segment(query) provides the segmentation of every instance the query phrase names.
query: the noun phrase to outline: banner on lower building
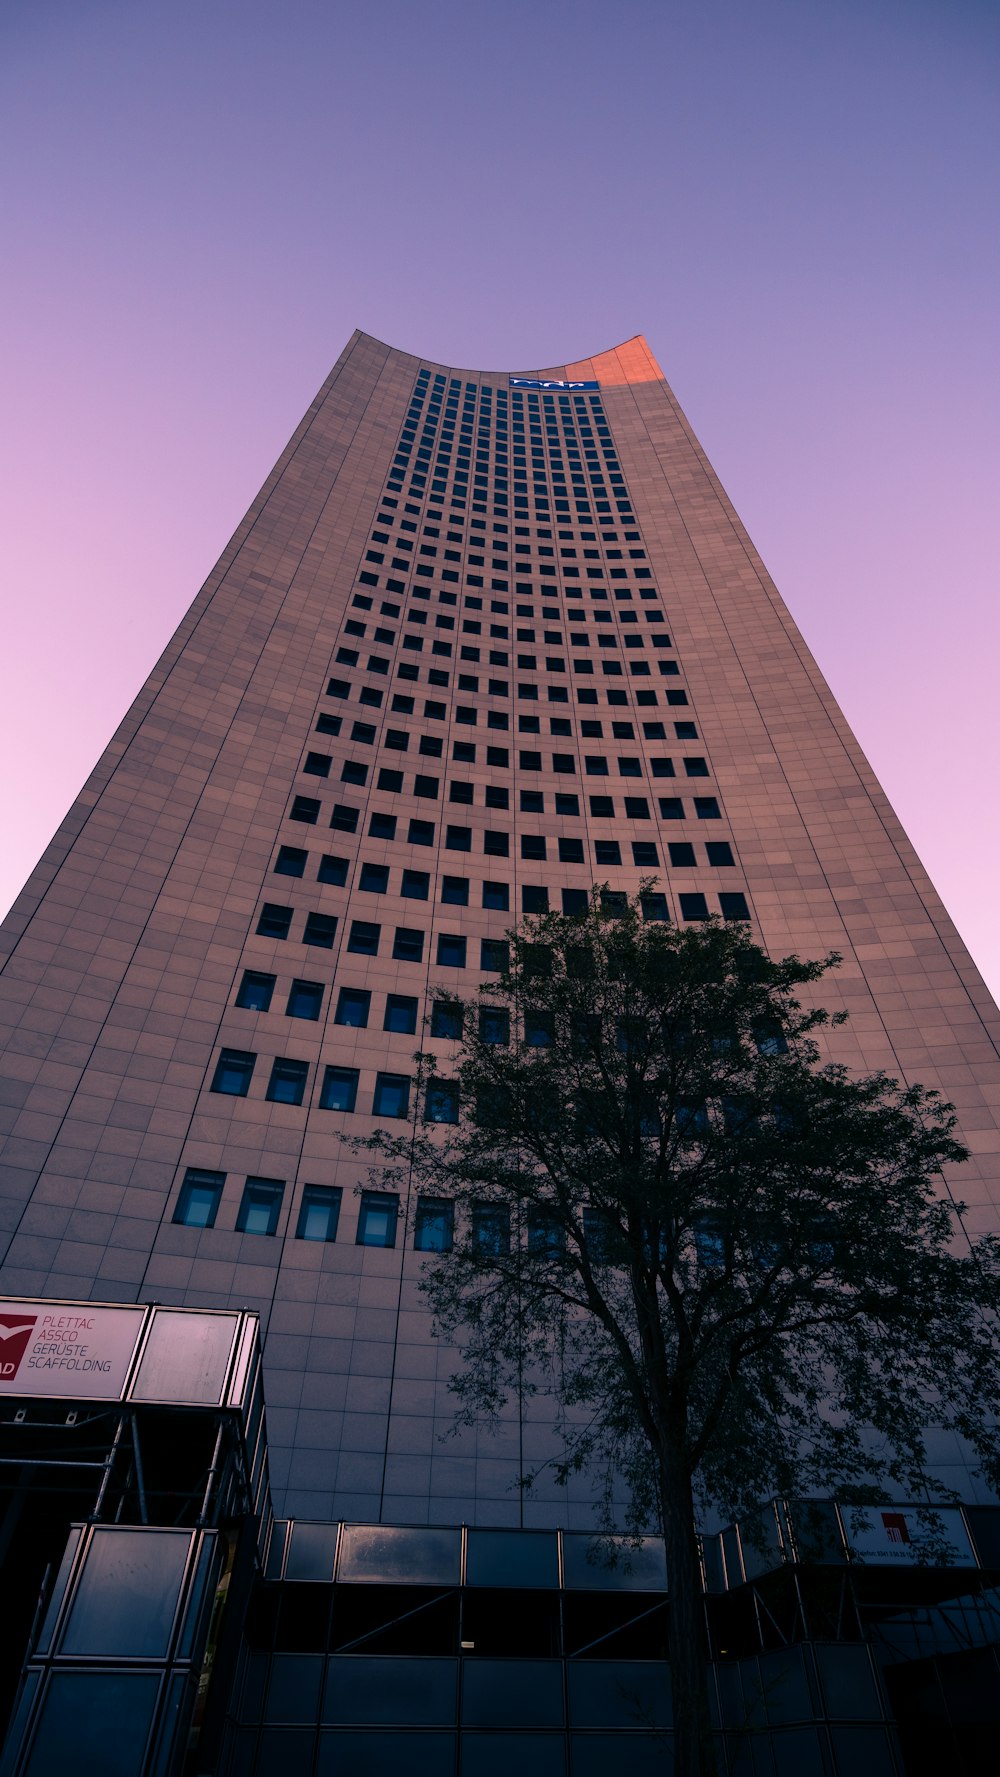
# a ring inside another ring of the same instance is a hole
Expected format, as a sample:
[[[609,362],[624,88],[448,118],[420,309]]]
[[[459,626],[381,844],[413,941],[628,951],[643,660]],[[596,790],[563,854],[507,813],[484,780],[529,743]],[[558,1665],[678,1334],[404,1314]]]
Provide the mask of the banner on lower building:
[[[146,1312],[144,1307],[97,1306],[38,1301],[4,1305],[0,1310],[0,1394],[116,1400],[121,1397]]]

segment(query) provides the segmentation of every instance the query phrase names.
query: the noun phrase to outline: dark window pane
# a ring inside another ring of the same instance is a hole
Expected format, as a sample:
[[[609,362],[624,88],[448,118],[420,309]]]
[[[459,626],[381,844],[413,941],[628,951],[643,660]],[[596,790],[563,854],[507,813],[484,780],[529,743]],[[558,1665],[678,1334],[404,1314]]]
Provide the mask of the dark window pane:
[[[300,1105],[303,1101],[308,1072],[308,1062],[284,1058],[276,1058],[273,1063],[266,1096],[269,1101]]]
[[[320,859],[317,875],[319,881],[342,887],[346,882],[349,862],[347,858],[326,855]]]
[[[211,1087],[212,1092],[238,1096],[247,1096],[257,1056],[252,1053],[223,1049],[217,1064]]]
[[[386,1248],[395,1246],[398,1199],[395,1195],[363,1193],[356,1238],[356,1244]]]
[[[417,1204],[414,1229],[414,1247],[421,1251],[444,1252],[450,1251],[453,1243],[454,1204],[448,1200],[420,1197]]]
[[[418,1005],[418,1000],[414,997],[387,994],[383,1029],[401,1033],[415,1033]]]
[[[461,1038],[463,1026],[464,1009],[460,1003],[446,1000],[437,1000],[432,1005],[430,1035],[434,1037],[456,1040]]]
[[[404,898],[427,899],[429,891],[429,875],[425,872],[407,869],[402,872],[401,894]]]
[[[422,931],[408,928],[397,928],[395,932],[392,953],[394,959],[420,963],[423,957],[424,935]]]
[[[296,1233],[296,1237],[300,1239],[330,1242],[335,1241],[342,1193],[339,1188],[307,1185],[303,1191]]]
[[[283,845],[280,849],[274,865],[274,872],[302,878],[309,852],[300,848]]]
[[[366,955],[376,955],[378,952],[381,929],[381,925],[362,921],[354,920],[351,925],[347,947],[348,952]]]
[[[355,1108],[359,1077],[358,1070],[333,1066],[326,1066],[320,1097],[320,1108],[349,1112]],[[338,1018],[338,1022],[346,1021]]]
[[[439,966],[464,968],[466,962],[466,953],[467,943],[464,937],[452,934],[439,934],[437,944],[437,962]]]
[[[749,920],[750,915],[746,897],[742,892],[724,892],[719,895],[720,907],[725,920]]]
[[[284,1188],[283,1181],[251,1177],[247,1179],[236,1222],[237,1231],[246,1233],[271,1236],[276,1232]]]
[[[373,1115],[395,1118],[404,1118],[408,1115],[410,1082],[409,1077],[383,1073],[377,1073],[373,1101]]]
[[[177,1223],[188,1226],[210,1228],[214,1226],[225,1180],[225,1173],[187,1168],[173,1219]]]
[[[325,948],[332,948],[334,941],[338,922],[336,916],[325,915],[317,912],[312,912],[307,915],[302,942]]]
[[[459,1113],[459,1090],[457,1082],[432,1078],[428,1083],[425,1094],[425,1120],[429,1122],[446,1123],[457,1123]]]
[[[293,909],[275,904],[265,903],[261,909],[256,930],[258,934],[278,939],[287,939]]]
[[[319,1019],[322,1003],[324,989],[321,983],[297,979],[292,982],[286,1010],[288,1016],[315,1021]]]
[[[269,1009],[276,978],[272,975],[253,971],[245,971],[236,998],[236,1005],[241,1008],[264,1012]]]
[[[488,1007],[479,1007],[479,1035],[482,1042],[488,1045],[507,1045],[510,1039],[510,1013],[506,1008]]]
[[[509,943],[505,940],[483,939],[480,945],[480,966],[483,971],[505,973],[509,967]]]
[[[362,1028],[367,1026],[371,996],[369,991],[349,988],[341,988],[339,996],[335,1020],[337,1024]]]
[[[477,1249],[485,1253],[504,1254],[509,1250],[510,1238],[509,1213],[506,1207],[483,1203],[473,1205],[471,1214],[473,1242]]]

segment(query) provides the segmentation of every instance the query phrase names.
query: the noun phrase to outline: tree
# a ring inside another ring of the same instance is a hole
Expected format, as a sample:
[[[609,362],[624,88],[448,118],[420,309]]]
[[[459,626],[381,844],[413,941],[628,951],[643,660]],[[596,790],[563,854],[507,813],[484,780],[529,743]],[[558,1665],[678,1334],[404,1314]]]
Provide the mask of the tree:
[[[775,1494],[856,1500],[944,1493],[928,1472],[923,1430],[930,1420],[963,1433],[994,1483],[1000,1463],[989,1416],[1000,1391],[995,1312],[1000,1253],[996,1239],[965,1240],[960,1206],[941,1189],[940,1167],[964,1160],[951,1107],[925,1088],[823,1062],[814,1034],[844,1020],[797,999],[841,959],[772,961],[741,925],[712,922],[682,930],[642,917],[656,908],[650,890],[633,902],[596,890],[587,915],[544,915],[512,932],[508,970],[450,1015],[462,1034],[445,1070],[440,1053],[420,1058],[426,1090],[413,1129],[400,1139],[379,1131],[365,1143],[381,1168],[407,1168],[420,1192],[456,1202],[454,1247],[429,1260],[422,1280],[439,1332],[462,1348],[453,1383],[460,1423],[500,1414],[512,1389],[553,1393],[561,1442],[560,1479],[584,1468],[601,1479],[604,1525],[611,1527],[614,1477],[628,1483],[630,1531],[660,1525],[667,1552],[677,1777],[712,1770],[697,1524],[702,1511],[741,1517]]]

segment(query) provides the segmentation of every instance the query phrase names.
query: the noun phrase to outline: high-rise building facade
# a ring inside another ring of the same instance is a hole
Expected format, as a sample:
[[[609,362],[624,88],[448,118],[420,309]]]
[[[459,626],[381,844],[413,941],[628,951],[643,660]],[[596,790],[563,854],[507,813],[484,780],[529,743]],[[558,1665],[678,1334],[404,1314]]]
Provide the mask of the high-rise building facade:
[[[417,1285],[425,1252],[448,1244],[447,1212],[379,1190],[341,1138],[410,1114],[418,1043],[448,1059],[454,1035],[448,1003],[503,967],[506,930],[524,912],[581,907],[595,882],[628,894],[646,882],[649,918],[746,920],[774,953],[844,954],[823,995],[852,1014],[833,1042],[840,1060],[938,1086],[957,1106],[972,1159],[959,1175],[971,1230],[997,1227],[1000,1186],[1000,1016],[642,337],[574,364],[517,375],[446,369],[355,334],[4,923],[0,1016],[5,1047],[0,1289],[16,1303],[147,1304],[260,1315],[272,1501],[282,1523],[463,1527],[463,1584],[491,1532],[538,1532],[568,1587],[573,1541],[594,1527],[587,1478],[522,1499],[515,1480],[547,1428],[513,1414],[500,1433],[447,1439],[454,1354],[436,1346]],[[938,1455],[969,1507],[986,1504],[955,1447]],[[232,1770],[272,1769],[252,1732]],[[292,1539],[270,1571],[289,1581]],[[572,1769],[594,1769],[596,1738]]]

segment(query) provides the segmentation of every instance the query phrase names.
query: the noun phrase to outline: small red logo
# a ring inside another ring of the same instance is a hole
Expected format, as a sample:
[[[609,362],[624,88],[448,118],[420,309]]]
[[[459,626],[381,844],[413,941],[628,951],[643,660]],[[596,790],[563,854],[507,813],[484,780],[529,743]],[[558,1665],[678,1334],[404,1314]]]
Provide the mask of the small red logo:
[[[0,1313],[0,1382],[9,1383],[16,1377],[22,1360],[37,1323],[37,1316],[27,1317],[23,1314]]]
[[[888,1542],[899,1544],[907,1544],[911,1541],[904,1513],[884,1512],[881,1515]]]

